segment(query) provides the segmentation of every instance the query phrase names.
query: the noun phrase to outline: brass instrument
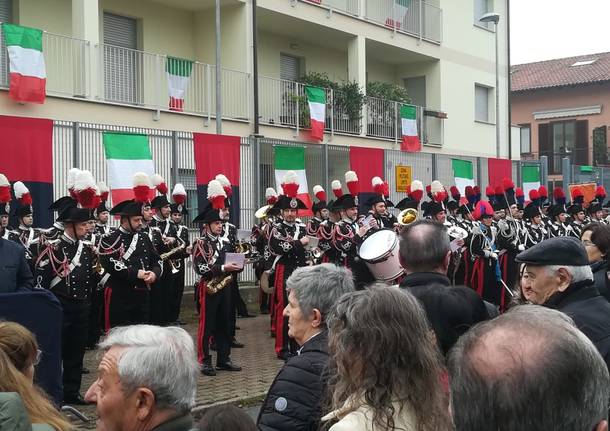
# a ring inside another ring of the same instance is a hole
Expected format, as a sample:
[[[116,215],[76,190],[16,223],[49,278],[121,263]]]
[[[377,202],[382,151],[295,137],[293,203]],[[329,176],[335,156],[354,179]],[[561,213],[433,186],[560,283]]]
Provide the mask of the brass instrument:
[[[173,255],[177,253],[179,251],[185,248],[185,244],[181,244],[181,245],[174,248],[167,252],[160,255],[160,259],[163,261],[167,260],[169,258]]]
[[[418,212],[416,209],[412,208],[406,208],[400,212],[397,218],[399,225],[404,226],[408,225],[412,223],[418,219]]]
[[[256,247],[254,243],[250,240],[242,240],[237,243],[235,247],[235,253],[241,253],[245,255],[245,263],[248,264],[256,262],[260,260],[261,256]]]
[[[229,285],[233,278],[231,274],[227,275],[222,275],[212,278],[210,281],[206,282],[207,294],[212,295],[217,293]]]

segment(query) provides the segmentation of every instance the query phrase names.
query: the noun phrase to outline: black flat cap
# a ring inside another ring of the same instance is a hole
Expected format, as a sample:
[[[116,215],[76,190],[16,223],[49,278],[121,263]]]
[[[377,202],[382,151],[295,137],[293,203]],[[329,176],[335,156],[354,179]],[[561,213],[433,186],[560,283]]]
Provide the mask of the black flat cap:
[[[515,261],[519,263],[523,263],[536,266],[560,265],[575,266],[584,266],[589,265],[586,249],[580,241],[573,237],[555,237],[543,241],[527,250],[520,253],[516,256]]]

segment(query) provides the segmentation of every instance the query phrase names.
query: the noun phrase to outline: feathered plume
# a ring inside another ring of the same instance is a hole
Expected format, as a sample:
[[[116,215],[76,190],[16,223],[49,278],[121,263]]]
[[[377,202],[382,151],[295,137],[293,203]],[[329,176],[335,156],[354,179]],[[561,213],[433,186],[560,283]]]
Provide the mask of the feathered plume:
[[[601,185],[597,187],[595,191],[595,196],[601,204],[606,197],[606,192],[604,186]]]
[[[562,188],[560,187],[555,187],[553,190],[553,197],[555,204],[560,205],[565,205],[566,201],[566,196]]]
[[[440,181],[436,180],[434,180],[431,184],[431,193],[433,198],[436,202],[441,203],[447,199],[448,195],[443,185]]]
[[[183,185],[181,183],[177,183],[174,187],[172,193],[172,198],[175,203],[179,205],[183,205],[185,203],[187,194],[185,189]]]
[[[28,189],[23,182],[18,181],[13,184],[13,189],[16,197],[20,204],[25,206],[32,204],[32,198],[30,193]]]
[[[133,185],[134,201],[141,203],[145,203],[149,201],[150,191],[152,187],[149,176],[143,172],[136,172],[133,177]]]
[[[338,180],[334,180],[331,182],[331,186],[333,193],[337,199],[338,198],[341,197],[343,194],[341,182]]]
[[[87,170],[79,171],[76,176],[73,188],[75,192],[78,203],[81,208],[95,209],[97,205],[95,205],[97,192],[97,187],[91,172]]]
[[[465,194],[467,201],[468,199],[469,204],[474,205],[476,201],[476,195],[472,186],[466,186],[465,190]]]
[[[524,193],[522,189],[517,187],[515,191],[517,203],[522,206],[523,206],[525,199]]]
[[[411,193],[410,195],[411,199],[416,200],[414,201],[420,202],[423,197],[424,188],[422,182],[418,180],[413,180],[411,184]]]
[[[211,180],[208,184],[207,194],[207,198],[212,205],[212,209],[223,209],[224,207],[225,198],[227,197],[226,193],[221,183],[217,180]]]
[[[506,191],[516,188],[513,182],[510,178],[507,177],[502,180],[502,186],[505,192]]]
[[[347,171],[345,174],[345,178],[346,184],[350,192],[353,196],[357,196],[359,192],[359,181],[357,175],[354,171]]]
[[[377,177],[373,177],[371,182],[372,186],[374,192],[380,195],[384,196],[384,185],[383,181],[380,177],[376,176]]]
[[[426,185],[425,190],[427,195],[430,200],[433,200],[433,198],[431,190],[431,185],[427,184],[429,185]]]
[[[215,179],[220,182],[228,197],[232,197],[232,187],[231,183],[227,177],[223,174],[220,174],[216,175]]]
[[[67,180],[67,187],[70,194],[72,198],[76,199],[76,194],[74,191],[74,186],[77,174],[81,171],[77,168],[72,168],[68,171]]]
[[[458,188],[455,185],[450,187],[450,192],[453,199],[458,203],[461,197],[461,194]]]
[[[541,203],[544,203],[548,198],[548,192],[547,188],[543,185],[541,185],[538,190],[539,199]]]
[[[101,202],[105,202],[109,199],[110,190],[106,183],[102,181],[101,181],[97,183],[97,187],[99,191],[100,200]]]
[[[473,213],[473,218],[474,216],[475,220],[479,220],[485,215],[489,216],[493,216],[494,212],[494,211],[490,203],[486,201],[479,201],[476,206]]]
[[[94,196],[91,209],[97,209],[97,208],[101,203],[101,197],[99,187],[100,186],[96,185],[94,187]]]
[[[168,191],[168,187],[165,181],[161,175],[157,174],[153,174],[151,178],[151,180],[152,184],[161,195],[166,195]]]
[[[291,170],[287,171],[283,178],[281,186],[282,186],[283,192],[284,195],[290,198],[296,198],[298,193],[299,186],[296,172]]]
[[[479,186],[475,186],[474,185],[473,190],[475,194],[475,203],[479,201],[480,201],[481,197],[481,191]]]
[[[497,185],[495,188],[494,193],[495,191],[496,200],[499,201],[503,199],[504,199],[504,195],[505,191],[502,185]]]
[[[325,201],[327,200],[327,196],[325,190],[319,185],[315,185],[313,188],[313,192],[316,197],[319,201]]]
[[[485,193],[488,200],[492,204],[496,204],[496,199],[494,186],[488,185],[485,190]]]
[[[579,187],[574,187],[571,192],[571,199],[573,204],[582,204],[584,201],[584,195],[582,189]]]
[[[10,184],[7,178],[4,174],[0,174],[0,203],[5,204],[9,202],[10,202],[11,198],[10,188]]]
[[[538,190],[534,189],[533,189],[529,191],[529,200],[535,204],[539,204],[540,198],[540,196]]]
[[[389,198],[390,190],[389,184],[385,181],[383,181],[383,195],[385,198]]]
[[[272,205],[276,203],[278,199],[277,193],[274,188],[270,187],[268,187],[267,189],[266,187],[265,195],[266,201],[268,205]]]

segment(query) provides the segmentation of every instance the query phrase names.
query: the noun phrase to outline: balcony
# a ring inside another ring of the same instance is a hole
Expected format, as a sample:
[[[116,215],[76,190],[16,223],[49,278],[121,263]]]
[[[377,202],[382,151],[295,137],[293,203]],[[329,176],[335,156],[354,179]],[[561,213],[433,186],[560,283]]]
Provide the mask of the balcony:
[[[442,43],[442,9],[423,0],[387,0],[365,1],[365,10],[361,11],[358,0],[301,0],[302,2],[312,4],[359,18],[384,26],[394,31],[417,37],[438,44]]]
[[[397,102],[369,97],[365,98],[363,109],[367,117],[362,117],[362,111],[350,112],[342,102],[341,94],[331,89],[325,89],[326,96],[325,125],[326,132],[332,135],[337,134],[357,135],[393,141],[398,142],[401,138],[400,102]],[[309,114],[304,84],[296,82],[266,77],[259,77],[259,94],[260,124],[288,127],[298,130],[309,128]],[[426,116],[424,107],[417,107],[417,122],[421,143],[437,147],[442,145],[442,120],[436,117]]]

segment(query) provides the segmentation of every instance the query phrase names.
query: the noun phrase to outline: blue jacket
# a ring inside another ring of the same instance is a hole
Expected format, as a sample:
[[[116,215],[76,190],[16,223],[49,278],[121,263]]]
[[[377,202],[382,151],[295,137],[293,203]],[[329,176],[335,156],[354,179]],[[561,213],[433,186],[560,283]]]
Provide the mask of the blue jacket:
[[[33,277],[30,269],[26,261],[25,250],[23,246],[14,242],[0,238],[0,294],[16,292],[20,290],[29,290],[33,289]]]

